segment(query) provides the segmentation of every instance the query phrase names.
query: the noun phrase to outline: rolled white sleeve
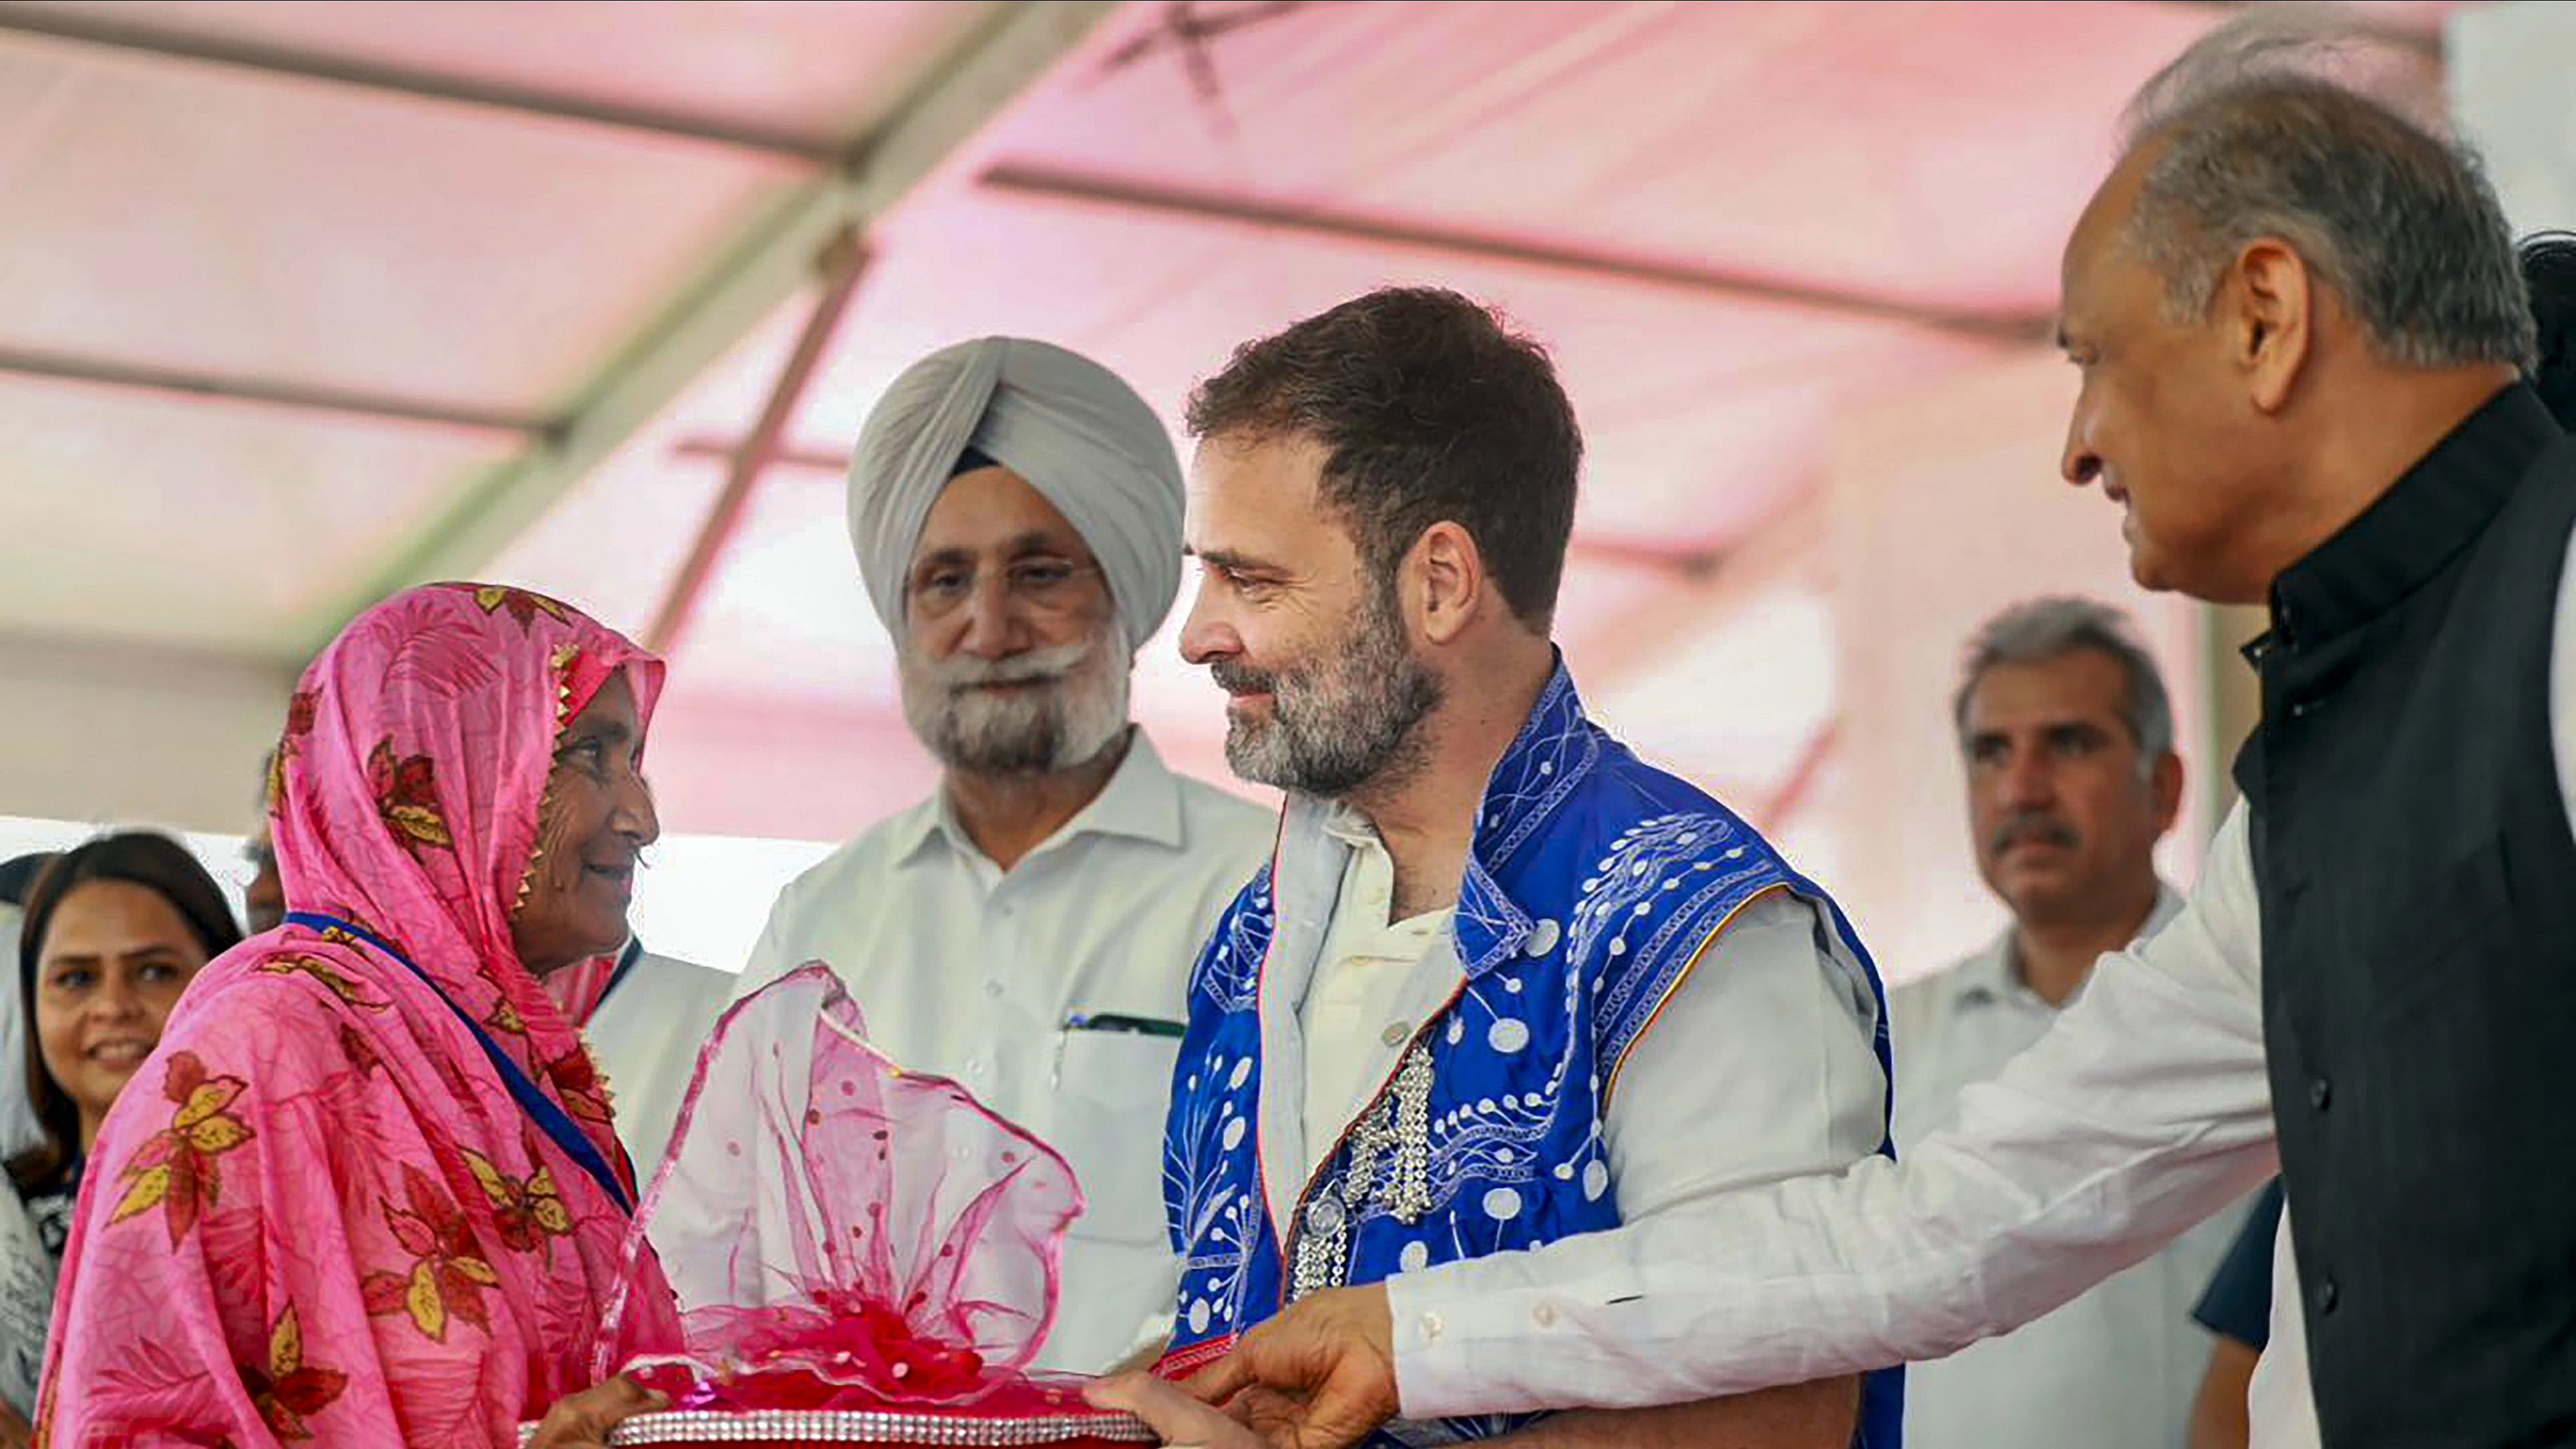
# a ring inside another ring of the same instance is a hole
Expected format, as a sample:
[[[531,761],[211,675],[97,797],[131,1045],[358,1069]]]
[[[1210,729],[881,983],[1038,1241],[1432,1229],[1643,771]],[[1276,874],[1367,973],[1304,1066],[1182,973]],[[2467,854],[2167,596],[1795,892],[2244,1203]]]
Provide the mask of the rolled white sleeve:
[[[1940,1356],[2053,1309],[2253,1189],[2275,1169],[2261,1030],[2257,912],[2242,805],[2214,840],[2209,864],[2181,915],[2149,942],[2101,961],[2080,1001],[1995,1080],[1964,1092],[1957,1129],[1929,1137],[1901,1166],[1873,1156],[1837,1175],[1796,1178],[1525,1252],[1461,1262],[1388,1280],[1399,1385],[1407,1418],[1581,1406],[1631,1407],[1715,1397]]]
[[[1603,1130],[1621,1221],[1633,1224],[1713,1197],[1804,1175],[1835,1172],[1875,1152],[1881,1140],[1887,1087],[1871,1044],[1876,1012],[1867,992],[1820,943],[1814,906],[1782,889],[1749,902],[1709,942],[1620,1067],[1605,1114]]]

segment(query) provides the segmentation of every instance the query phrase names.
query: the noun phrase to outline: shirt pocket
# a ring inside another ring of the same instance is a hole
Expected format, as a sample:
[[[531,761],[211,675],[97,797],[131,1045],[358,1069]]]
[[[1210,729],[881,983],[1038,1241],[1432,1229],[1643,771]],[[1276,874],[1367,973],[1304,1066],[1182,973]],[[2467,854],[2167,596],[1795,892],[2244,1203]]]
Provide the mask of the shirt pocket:
[[[1178,1039],[1129,1031],[1065,1029],[1059,1031],[1058,1120],[1066,1125],[1066,1142],[1057,1144],[1074,1164],[1087,1204],[1071,1235],[1121,1243],[1162,1245],[1168,1242],[1162,1187],[1162,1152],[1170,1089],[1179,1047]]]

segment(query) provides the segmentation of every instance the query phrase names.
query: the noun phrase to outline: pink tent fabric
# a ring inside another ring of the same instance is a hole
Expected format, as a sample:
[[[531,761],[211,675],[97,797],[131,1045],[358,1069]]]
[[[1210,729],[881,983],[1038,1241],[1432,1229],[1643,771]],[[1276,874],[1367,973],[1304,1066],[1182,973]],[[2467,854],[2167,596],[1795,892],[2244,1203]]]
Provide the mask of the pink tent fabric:
[[[648,722],[662,679],[658,660],[559,603],[514,589],[443,584],[401,594],[362,615],[310,666],[293,701],[273,783],[272,829],[293,922],[227,953],[201,973],[100,1133],[68,1250],[39,1415],[39,1440],[61,1446],[288,1443],[513,1446],[516,1424],[589,1383],[616,1284],[635,1283],[622,1324],[640,1342],[670,1342],[678,1332],[650,1258],[625,1255],[634,1183],[611,1128],[605,1093],[574,1031],[516,957],[509,922],[531,862],[558,730],[619,670]]]

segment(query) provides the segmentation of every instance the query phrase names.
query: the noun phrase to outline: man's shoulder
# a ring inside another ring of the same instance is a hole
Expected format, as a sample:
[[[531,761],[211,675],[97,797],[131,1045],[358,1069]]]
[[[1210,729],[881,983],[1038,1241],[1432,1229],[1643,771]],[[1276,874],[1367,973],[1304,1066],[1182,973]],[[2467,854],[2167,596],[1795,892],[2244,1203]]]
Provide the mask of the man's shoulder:
[[[1916,975],[1891,988],[1891,996],[1925,1000],[1942,999],[1956,993],[1982,972],[1992,954],[1992,946],[1985,946],[1959,956],[1930,971]]]
[[[648,949],[639,955],[635,968],[639,978],[653,982],[664,991],[692,995],[715,994],[720,998],[729,993],[735,980],[733,973],[678,958],[658,954]]]
[[[1891,1032],[1900,1043],[1909,1038],[1919,1040],[1937,1028],[1941,1019],[1964,992],[1977,988],[1991,972],[1991,945],[1961,956],[1933,970],[1891,986],[1887,993]]]
[[[924,816],[935,809],[935,802],[926,800],[875,823],[790,879],[780,892],[778,903],[781,907],[818,893],[836,896],[856,880],[889,870],[907,844],[920,836]]]

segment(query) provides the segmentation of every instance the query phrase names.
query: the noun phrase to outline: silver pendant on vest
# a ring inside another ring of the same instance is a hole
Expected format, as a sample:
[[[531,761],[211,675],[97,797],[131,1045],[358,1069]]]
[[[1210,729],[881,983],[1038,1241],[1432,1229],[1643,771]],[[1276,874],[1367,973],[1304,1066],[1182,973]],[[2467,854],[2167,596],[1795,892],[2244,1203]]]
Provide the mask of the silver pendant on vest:
[[[1408,1227],[1419,1223],[1432,1207],[1429,1179],[1429,1100],[1433,1071],[1428,1047],[1418,1041],[1402,1060],[1389,1088],[1365,1109],[1349,1134],[1346,1170],[1321,1184],[1299,1215],[1291,1258],[1290,1301],[1346,1283],[1349,1274],[1351,1239],[1357,1220],[1374,1207]]]

